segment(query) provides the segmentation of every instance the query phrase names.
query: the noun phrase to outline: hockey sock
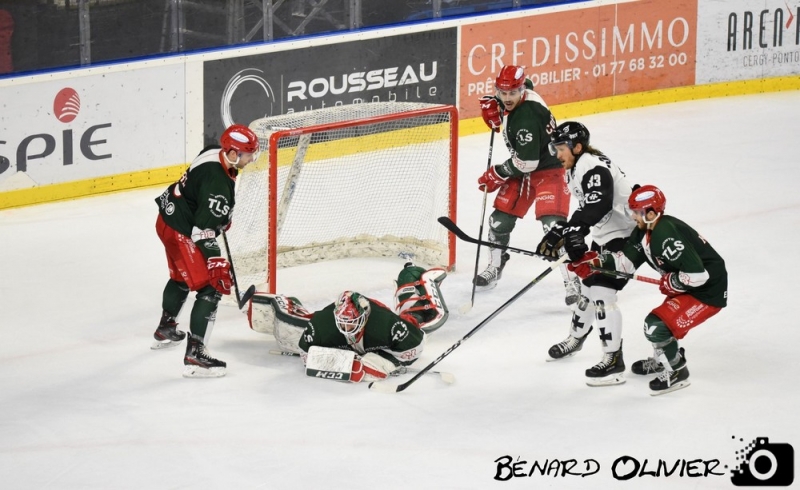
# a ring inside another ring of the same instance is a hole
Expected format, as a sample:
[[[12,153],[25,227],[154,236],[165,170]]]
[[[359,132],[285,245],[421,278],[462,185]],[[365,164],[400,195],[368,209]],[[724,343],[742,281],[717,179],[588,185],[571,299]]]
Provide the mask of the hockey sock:
[[[659,349],[663,351],[666,357],[673,366],[679,363],[680,357],[678,353],[679,349],[678,343],[669,329],[661,319],[651,313],[646,316],[644,326],[645,334],[647,338],[653,345],[655,349]]]
[[[162,310],[174,318],[177,318],[189,294],[190,290],[188,286],[184,283],[170,279],[167,283],[164,289],[162,299]]]
[[[221,296],[212,286],[206,286],[198,291],[196,299],[191,312],[190,325],[190,330],[193,335],[205,339],[208,331],[212,328],[215,321],[217,309]]]
[[[621,313],[617,304],[617,294],[615,290],[601,286],[593,285],[588,288],[588,295],[595,306],[595,319],[604,348],[604,352],[614,352],[620,349],[621,345],[622,317]]]

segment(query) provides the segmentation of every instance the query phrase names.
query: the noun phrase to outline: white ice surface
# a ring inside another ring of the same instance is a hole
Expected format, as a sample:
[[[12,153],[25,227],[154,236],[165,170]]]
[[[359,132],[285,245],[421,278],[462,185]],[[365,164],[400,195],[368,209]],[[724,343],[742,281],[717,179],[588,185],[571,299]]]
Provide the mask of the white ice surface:
[[[626,384],[602,389],[585,386],[583,371],[601,358],[596,334],[577,356],[560,362],[545,362],[547,348],[567,335],[570,314],[564,306],[560,273],[551,274],[436,366],[457,376],[453,386],[427,375],[401,394],[382,394],[354,385],[305,377],[298,359],[269,355],[274,339],[249,330],[245,316],[229,307],[220,310],[210,346],[215,355],[228,362],[228,375],[220,379],[182,379],[182,348],[155,352],[148,349],[160,312],[160,297],[167,275],[163,252],[154,231],[157,188],[0,212],[0,487],[9,489],[312,488],[375,489],[600,488],[733,488],[728,476],[642,476],[619,482],[612,474],[612,463],[624,454],[642,462],[693,460],[719,460],[718,473],[737,464],[736,453],[758,435],[774,442],[800,444],[797,353],[800,330],[797,305],[800,145],[796,124],[800,93],[791,92],[664,105],[580,118],[592,131],[592,143],[614,160],[634,182],[658,184],[667,196],[669,212],[697,228],[725,258],[730,276],[729,307],[684,339],[693,385],[661,397],[650,397],[647,380],[628,374]],[[474,308],[463,316],[458,309],[469,300],[476,247],[459,242],[457,269],[442,284],[451,315],[448,323],[431,337],[417,368],[431,362],[547,267],[539,259],[514,255],[497,289],[478,294]],[[355,289],[391,303],[391,282],[403,264],[399,260],[349,260],[280,270],[280,291],[301,297],[308,307],[322,307],[343,289]],[[486,166],[488,133],[461,139],[457,223],[477,236],[481,199],[475,181]],[[663,299],[654,285],[631,282],[619,296],[624,319],[624,351],[627,364],[652,352],[641,331],[642,318]],[[520,471],[527,473],[533,461],[560,460],[596,460],[601,470],[592,476],[536,476],[496,482],[497,459],[507,455],[521,462]],[[543,232],[531,216],[519,222],[511,245],[531,249]],[[495,163],[507,154],[496,144]],[[622,475],[635,464],[617,465]],[[188,326],[188,306],[180,319]],[[655,275],[646,265],[638,273]]]

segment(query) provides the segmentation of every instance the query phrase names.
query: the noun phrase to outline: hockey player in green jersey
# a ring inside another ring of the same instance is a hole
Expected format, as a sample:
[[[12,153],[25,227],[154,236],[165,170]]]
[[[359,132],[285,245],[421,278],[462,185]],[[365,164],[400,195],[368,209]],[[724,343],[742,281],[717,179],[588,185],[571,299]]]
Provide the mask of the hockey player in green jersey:
[[[436,268],[427,270],[408,263],[398,276],[394,312],[379,301],[351,291],[345,291],[334,302],[315,312],[307,311],[297,298],[261,293],[256,293],[250,302],[248,316],[252,330],[273,335],[283,351],[300,355],[303,359],[309,376],[354,382],[383,380],[395,371],[413,363],[423,351],[426,335],[442,326],[447,319],[448,311],[438,286],[446,276],[445,270]]]
[[[709,243],[691,227],[677,218],[664,214],[666,199],[660,189],[650,184],[634,189],[628,201],[637,225],[621,253],[597,255],[593,250],[570,264],[569,268],[583,278],[596,273],[598,268],[627,273],[632,273],[645,262],[661,274],[660,291],[667,297],[663,303],[648,314],[644,322],[644,334],[654,347],[654,357],[633,363],[631,371],[636,375],[660,374],[649,383],[652,395],[659,395],[689,386],[689,373],[684,352],[678,343],[690,330],[715,315],[727,305],[727,273],[724,261]]]
[[[184,359],[184,377],[216,377],[225,375],[226,363],[210,356],[205,346],[210,336],[221,296],[231,293],[232,281],[229,262],[223,258],[216,237],[230,226],[233,209],[235,204],[234,187],[238,172],[258,157],[259,142],[256,134],[244,125],[232,125],[223,132],[220,140],[221,146],[213,145],[205,148],[194,160],[178,182],[173,183],[155,200],[159,207],[156,229],[166,251],[170,277],[163,292],[161,320],[154,334],[155,341],[152,348],[157,349],[178,345],[185,337],[185,333],[177,329],[176,319],[191,290],[197,292],[190,319],[190,334]]]
[[[492,166],[478,179],[479,189],[489,193],[498,191],[494,201],[494,209],[489,219],[489,241],[501,245],[508,245],[517,220],[524,217],[536,202],[535,214],[546,234],[558,221],[566,221],[569,212],[570,196],[564,177],[564,171],[559,160],[549,152],[550,134],[556,129],[556,121],[544,100],[534,90],[533,83],[526,77],[522,67],[510,65],[502,68],[495,81],[496,95],[481,97],[480,103],[483,119],[489,128],[497,132],[501,131],[505,115],[505,125],[502,134],[511,156],[501,164]],[[495,287],[510,256],[499,248],[491,248],[489,256],[489,266],[474,278],[476,287],[483,290]],[[562,265],[561,270],[565,281],[567,305],[575,304],[580,296],[580,284],[577,278],[569,275]]]

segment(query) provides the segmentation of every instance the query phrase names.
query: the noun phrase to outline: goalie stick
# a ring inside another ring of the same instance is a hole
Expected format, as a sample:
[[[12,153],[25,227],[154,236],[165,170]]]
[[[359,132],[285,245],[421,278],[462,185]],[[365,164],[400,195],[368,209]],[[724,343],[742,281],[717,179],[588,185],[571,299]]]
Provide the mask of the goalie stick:
[[[245,291],[244,295],[241,295],[239,290],[238,283],[235,272],[230,249],[225,231],[223,230],[221,233],[226,251],[227,258],[230,265],[230,272],[236,296],[238,308],[241,310],[248,302],[256,292],[256,286],[252,285]]]
[[[454,383],[455,379],[454,375],[448,372],[438,371],[430,371],[425,374],[438,375],[442,381],[448,384]],[[390,376],[395,377],[409,373],[418,373],[422,370],[406,366],[402,366],[390,373]],[[300,357],[300,354],[292,352],[274,349],[269,350],[269,354],[291,357]]]
[[[462,338],[445,351],[436,359],[429,364],[413,377],[404,383],[395,386],[382,383],[370,383],[369,388],[382,392],[389,393],[396,393],[404,390],[446,357],[478,331],[539,282],[553,270],[557,268],[568,259],[568,255],[563,255],[517,293],[482,321]]]
[[[497,248],[503,248],[509,251],[530,256],[539,257],[545,260],[549,260],[549,257],[543,255],[536,252],[498,244],[494,244],[471,237],[462,230],[448,217],[441,217],[437,219],[443,226],[453,233],[460,239],[470,243],[476,243],[480,245],[491,245]],[[610,276],[654,284],[661,284],[658,279],[618,271],[614,271],[593,267],[592,270]]]

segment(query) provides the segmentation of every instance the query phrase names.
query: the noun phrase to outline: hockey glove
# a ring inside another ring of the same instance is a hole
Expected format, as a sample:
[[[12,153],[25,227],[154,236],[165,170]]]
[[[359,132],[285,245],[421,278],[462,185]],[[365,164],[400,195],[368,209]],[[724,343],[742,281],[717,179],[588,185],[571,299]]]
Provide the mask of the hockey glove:
[[[494,192],[499,188],[506,183],[507,178],[500,176],[493,165],[478,179],[479,190],[484,191],[485,188],[488,193]]]
[[[573,225],[571,226],[567,226],[563,231],[564,243],[564,247],[569,256],[570,260],[574,262],[584,256],[589,250],[588,246],[586,244],[582,227]]]
[[[499,104],[497,98],[490,96],[484,96],[479,100],[482,116],[484,121],[489,128],[496,132],[500,131],[502,123],[502,116],[499,108]]]
[[[573,272],[582,279],[586,279],[588,276],[598,273],[591,267],[599,268],[601,265],[601,261],[597,252],[591,251],[586,253],[578,259],[573,261],[567,265],[567,269],[572,272]]]
[[[564,245],[563,232],[566,222],[560,221],[553,224],[549,231],[544,236],[536,248],[536,252],[544,258],[553,261],[558,259],[558,250]]]
[[[213,257],[208,259],[207,264],[210,285],[219,292],[224,295],[228,295],[231,293],[232,279],[230,272],[230,264],[225,258],[219,257]]]
[[[350,382],[359,382],[364,381],[371,382],[386,379],[389,375],[396,367],[394,364],[375,353],[366,353],[363,357],[355,356],[350,377]]]
[[[674,297],[686,292],[686,285],[681,282],[679,274],[675,273],[668,273],[661,276],[660,289],[661,293],[669,297]]]

